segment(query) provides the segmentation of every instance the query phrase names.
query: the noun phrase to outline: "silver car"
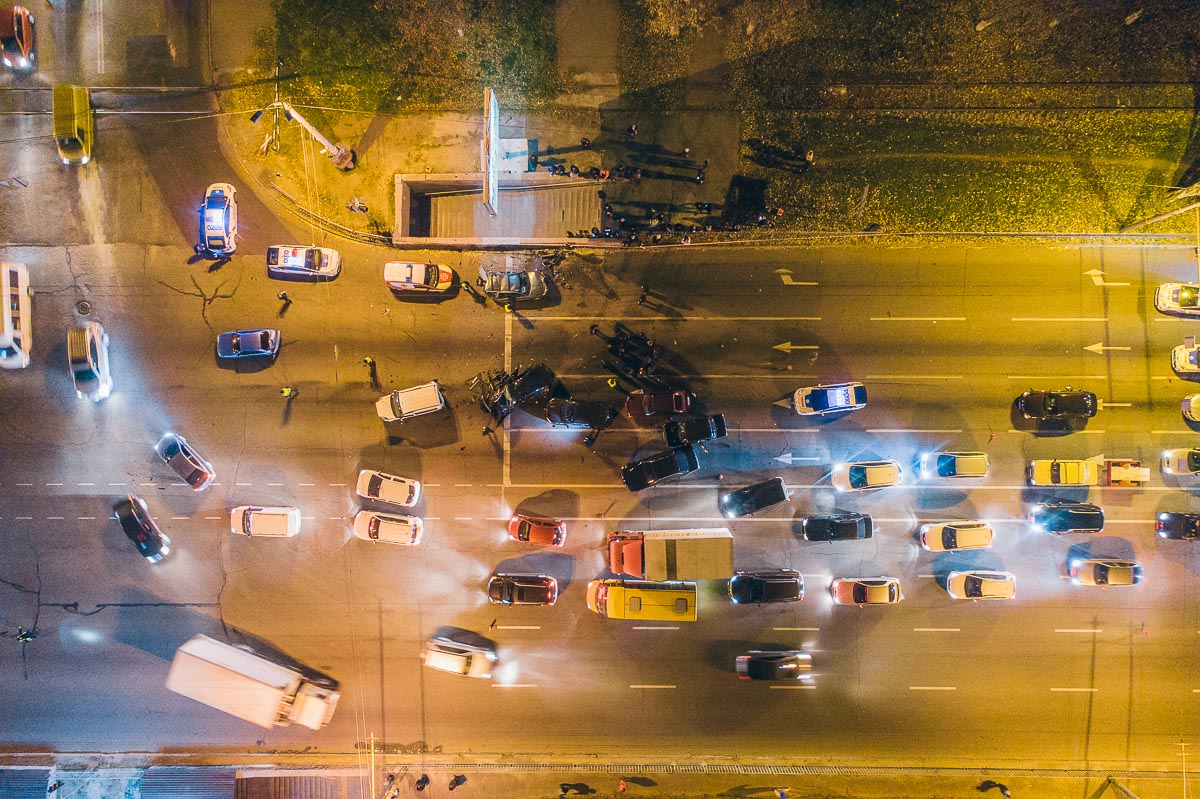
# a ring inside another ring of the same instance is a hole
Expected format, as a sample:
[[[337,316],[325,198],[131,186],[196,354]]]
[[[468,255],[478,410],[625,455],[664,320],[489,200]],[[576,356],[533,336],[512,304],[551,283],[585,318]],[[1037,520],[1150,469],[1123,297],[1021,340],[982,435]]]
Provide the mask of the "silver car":
[[[155,450],[160,458],[195,491],[200,491],[208,487],[215,478],[215,471],[212,466],[190,447],[184,436],[168,431],[157,443]]]

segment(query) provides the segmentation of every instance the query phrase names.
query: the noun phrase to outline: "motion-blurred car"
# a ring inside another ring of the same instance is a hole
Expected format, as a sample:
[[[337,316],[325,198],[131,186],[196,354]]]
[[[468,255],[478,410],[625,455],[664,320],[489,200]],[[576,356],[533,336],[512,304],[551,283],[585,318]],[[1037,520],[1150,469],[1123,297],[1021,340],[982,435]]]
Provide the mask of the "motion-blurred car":
[[[494,574],[487,583],[487,594],[490,603],[509,605],[554,605],[558,595],[558,586],[555,578],[542,574]]]
[[[1155,524],[1156,534],[1159,538],[1178,540],[1195,540],[1200,537],[1200,514],[1183,512],[1162,512],[1157,515]]]
[[[834,467],[831,476],[832,485],[839,491],[870,491],[898,485],[903,477],[899,463],[893,460],[840,463]]]
[[[984,571],[953,571],[947,575],[947,592],[951,598],[962,600],[997,600],[1012,599],[1015,595],[1015,576],[1008,572]]]
[[[86,322],[69,329],[67,336],[67,346],[68,364],[77,397],[99,402],[111,395],[113,384],[109,361],[109,336],[99,322]]]
[[[699,470],[698,459],[691,446],[673,448],[630,463],[622,467],[621,477],[628,490],[636,492],[655,485],[661,482],[692,473]]]
[[[1093,461],[1075,459],[1065,460],[1044,460],[1032,460],[1027,469],[1028,484],[1036,486],[1094,486],[1099,484],[1101,471],[1099,464]]]
[[[217,340],[216,351],[219,358],[226,359],[276,358],[279,352],[281,337],[278,329],[249,329],[220,333]]]
[[[460,642],[444,636],[433,636],[424,643],[421,652],[421,660],[426,667],[445,672],[473,678],[489,678],[498,659],[494,648],[490,645],[477,645]]]
[[[605,403],[586,400],[577,400],[558,397],[552,397],[545,404],[544,417],[555,427],[581,428],[599,430],[608,426],[618,414],[617,409]]]
[[[767,480],[727,492],[722,492],[719,496],[719,506],[725,518],[736,518],[750,515],[789,501],[790,494],[782,477],[774,477]]]
[[[421,483],[416,480],[405,478],[374,470],[360,470],[357,480],[356,492],[359,497],[371,499],[404,507],[414,507],[421,496]]]
[[[354,535],[360,539],[377,543],[389,543],[410,546],[418,545],[422,539],[423,529],[423,519],[410,515],[383,513],[367,510],[359,510],[355,515],[353,522]]]
[[[834,580],[829,589],[834,602],[839,605],[882,605],[898,603],[904,599],[899,578],[881,577],[877,578],[839,578]]]
[[[1101,508],[1091,503],[1063,501],[1056,500],[1037,504],[1032,507],[1029,518],[1030,524],[1036,529],[1043,531],[1057,533],[1085,532],[1089,533],[1102,531],[1104,523],[1104,514]]]
[[[125,499],[114,504],[113,511],[124,532],[144,558],[151,563],[159,562],[170,553],[170,539],[160,531],[150,515],[145,501],[133,495],[127,495]]]
[[[276,245],[268,248],[266,257],[268,277],[282,279],[294,278],[321,281],[333,280],[340,274],[341,264],[340,254],[335,250],[328,248],[293,245]]]
[[[384,281],[388,288],[395,292],[440,293],[448,292],[454,284],[454,273],[448,266],[431,263],[387,262],[384,266]]]
[[[740,680],[812,680],[812,663],[810,654],[800,650],[770,651],[752,650],[735,658],[735,670]]]
[[[986,476],[989,468],[989,457],[983,452],[933,452],[922,455],[920,464],[922,477],[926,479],[944,478],[948,479],[967,478],[977,478]]]
[[[1130,586],[1140,584],[1144,577],[1142,565],[1136,561],[1116,559],[1084,559],[1071,561],[1069,565],[1069,576],[1075,584],[1101,587],[1114,586]]]
[[[638,388],[627,395],[625,406],[626,412],[633,418],[661,415],[683,414],[689,411],[694,401],[694,396],[686,390],[671,390],[667,389],[646,391]]]
[[[1173,348],[1171,356],[1171,365],[1174,371],[1181,374],[1200,373],[1200,346],[1189,347],[1185,345],[1179,345]]]
[[[1164,474],[1177,475],[1194,475],[1200,472],[1200,449],[1193,448],[1181,449],[1168,449],[1161,454],[1161,468]]]
[[[1177,315],[1200,316],[1200,286],[1191,284],[1173,283],[1164,283],[1157,287],[1154,296],[1154,303],[1157,311],[1165,314]]]
[[[36,33],[34,16],[26,7],[18,5],[0,5],[0,58],[5,66],[15,70],[25,71],[34,69],[36,59]]]
[[[807,541],[830,541],[862,540],[871,538],[873,533],[873,525],[871,517],[867,514],[851,512],[812,516],[804,519],[802,523],[802,532]]]
[[[1096,395],[1091,392],[1073,389],[1069,386],[1061,390],[1028,390],[1017,398],[1017,408],[1027,420],[1055,420],[1081,417],[1086,418],[1094,417],[1098,408]]]
[[[722,438],[728,434],[725,419],[721,413],[707,416],[673,420],[666,423],[663,428],[664,436],[667,444],[672,447],[677,447]]]
[[[934,552],[948,552],[952,551],[990,548],[994,537],[994,529],[984,521],[960,521],[958,522],[932,523],[923,525],[919,535],[920,544],[924,549]]]
[[[238,232],[238,221],[236,195],[236,190],[230,183],[213,183],[206,189],[204,201],[199,211],[199,240],[198,251],[213,256],[232,255],[236,251]]]
[[[860,382],[846,382],[797,389],[793,395],[793,408],[800,415],[825,415],[851,411],[865,407],[867,403],[867,393],[864,385]]]
[[[184,437],[169,431],[156,444],[155,451],[164,462],[195,491],[200,491],[208,487],[215,478],[215,472],[212,466],[190,447]]]
[[[516,513],[509,520],[507,530],[509,538],[515,541],[559,547],[564,545],[566,533],[566,525],[564,521],[549,518],[537,517],[522,513]]]
[[[747,572],[738,572],[728,581],[728,593],[733,603],[740,604],[757,604],[801,601],[804,597],[804,582],[801,573],[788,569]]]

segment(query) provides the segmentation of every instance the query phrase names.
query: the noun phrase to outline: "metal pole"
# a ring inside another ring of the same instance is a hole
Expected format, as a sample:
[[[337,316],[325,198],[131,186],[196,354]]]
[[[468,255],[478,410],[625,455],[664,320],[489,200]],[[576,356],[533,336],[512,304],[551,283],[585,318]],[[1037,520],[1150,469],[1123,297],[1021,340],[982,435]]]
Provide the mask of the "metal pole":
[[[282,101],[281,105],[289,117],[297,122],[315,139],[320,142],[328,153],[335,166],[342,170],[347,171],[354,168],[357,158],[353,150],[340,145],[335,144],[323,135],[288,103]]]
[[[280,90],[280,71],[282,63],[282,59],[277,57],[275,71],[275,95],[273,103],[273,125],[272,136],[273,148],[277,153],[280,149],[280,138],[281,134],[280,119],[280,109],[281,109],[279,96]]]

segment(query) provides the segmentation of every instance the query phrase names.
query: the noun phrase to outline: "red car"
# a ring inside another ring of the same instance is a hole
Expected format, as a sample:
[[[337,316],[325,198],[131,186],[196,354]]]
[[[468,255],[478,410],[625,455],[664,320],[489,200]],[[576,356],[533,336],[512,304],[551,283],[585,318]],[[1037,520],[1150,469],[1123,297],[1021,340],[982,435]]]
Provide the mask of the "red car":
[[[22,71],[33,70],[36,58],[34,17],[28,9],[19,5],[0,5],[0,59],[6,67]]]
[[[663,415],[684,414],[690,412],[694,397],[688,390],[656,390],[648,392],[641,389],[632,391],[628,394],[625,405],[627,413],[633,418]]]
[[[510,538],[516,541],[560,547],[564,544],[566,532],[565,522],[553,519],[530,516],[525,514],[518,513],[513,515],[508,524],[508,534]]]

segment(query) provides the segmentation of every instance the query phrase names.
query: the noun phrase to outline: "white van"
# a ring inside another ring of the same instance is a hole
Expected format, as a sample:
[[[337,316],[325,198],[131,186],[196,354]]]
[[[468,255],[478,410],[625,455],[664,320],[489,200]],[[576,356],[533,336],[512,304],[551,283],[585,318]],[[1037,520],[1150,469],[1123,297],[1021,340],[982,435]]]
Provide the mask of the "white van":
[[[376,409],[379,416],[385,422],[403,421],[412,417],[435,412],[445,407],[445,399],[436,380],[432,382],[404,390],[395,391],[378,399],[376,403]]]
[[[109,396],[112,390],[112,380],[109,367],[108,347],[109,338],[102,325],[95,322],[88,322],[69,330],[67,338],[67,351],[70,371],[77,395],[95,402],[100,402]]]
[[[291,537],[299,534],[301,523],[301,515],[299,509],[292,507],[278,506],[274,507],[254,506],[236,506],[231,512],[231,533],[257,537]]]
[[[399,514],[391,514],[365,510],[361,510],[356,513],[353,526],[355,536],[363,540],[414,546],[420,543],[423,531],[423,520],[418,517]]]
[[[4,295],[0,306],[0,368],[13,369],[25,368],[30,365],[32,318],[32,293],[29,283],[28,269],[25,264],[18,263],[0,262],[0,294]]]
[[[360,470],[355,491],[359,497],[376,500],[405,507],[411,507],[417,504],[421,493],[421,485],[419,481],[401,477],[374,470]]]
[[[425,666],[437,670],[468,677],[489,678],[497,658],[495,651],[489,647],[461,643],[442,636],[433,636],[423,644],[421,658]]]

